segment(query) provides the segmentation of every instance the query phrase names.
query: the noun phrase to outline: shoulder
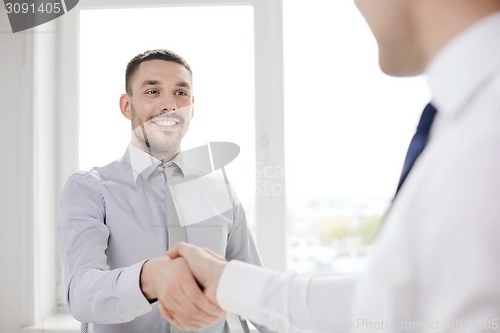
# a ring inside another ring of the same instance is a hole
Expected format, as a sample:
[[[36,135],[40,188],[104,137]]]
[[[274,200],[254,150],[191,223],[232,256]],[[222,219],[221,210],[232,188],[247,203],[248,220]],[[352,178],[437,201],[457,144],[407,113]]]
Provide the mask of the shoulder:
[[[101,181],[105,181],[121,175],[121,171],[127,170],[131,172],[131,167],[129,162],[124,158],[122,158],[113,162],[112,162],[105,166],[101,167],[96,167],[92,168],[89,172],[92,176]]]
[[[121,159],[113,162],[103,167],[95,167],[87,171],[77,171],[69,176],[66,182],[63,190],[63,194],[69,192],[73,194],[83,192],[87,192],[91,191],[98,192],[102,192],[103,185],[105,182],[118,175],[120,170],[129,165]]]

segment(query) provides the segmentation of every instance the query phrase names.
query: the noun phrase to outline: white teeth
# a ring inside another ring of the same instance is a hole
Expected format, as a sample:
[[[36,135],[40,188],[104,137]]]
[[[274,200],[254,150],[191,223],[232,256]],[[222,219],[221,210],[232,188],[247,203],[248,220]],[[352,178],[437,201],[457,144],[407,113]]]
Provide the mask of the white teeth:
[[[156,124],[163,126],[173,126],[177,123],[175,121],[171,120],[164,120],[160,121],[157,121]]]

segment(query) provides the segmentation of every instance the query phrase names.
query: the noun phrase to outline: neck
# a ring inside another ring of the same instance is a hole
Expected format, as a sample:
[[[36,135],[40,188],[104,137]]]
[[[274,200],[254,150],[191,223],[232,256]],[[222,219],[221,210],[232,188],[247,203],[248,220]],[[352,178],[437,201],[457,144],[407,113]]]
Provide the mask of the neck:
[[[161,161],[164,163],[169,161],[176,157],[179,154],[180,150],[180,146],[177,147],[168,151],[159,152],[147,146],[144,142],[139,142],[137,139],[136,141],[133,137],[132,142],[132,144],[136,147],[152,156]]]
[[[163,154],[155,154],[157,155],[152,154],[152,156],[153,156],[164,163],[170,161],[178,155],[180,151],[180,149],[179,149],[175,151],[175,152]]]
[[[415,1],[415,7],[418,40],[423,52],[422,67],[425,69],[430,62],[444,46],[459,34],[475,23],[489,15],[494,13],[500,11],[500,0],[456,0],[452,1],[448,0],[424,0],[420,1]]]

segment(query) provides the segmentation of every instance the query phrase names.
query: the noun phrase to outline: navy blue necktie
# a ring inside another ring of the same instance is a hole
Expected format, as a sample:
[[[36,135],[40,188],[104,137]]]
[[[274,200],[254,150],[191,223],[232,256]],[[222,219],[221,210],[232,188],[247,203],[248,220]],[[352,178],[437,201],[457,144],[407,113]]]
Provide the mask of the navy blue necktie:
[[[425,107],[420,119],[416,132],[412,139],[405,159],[403,168],[398,185],[396,193],[397,194],[409,173],[413,165],[427,144],[430,130],[432,124],[436,114],[436,110],[434,106],[430,103]]]

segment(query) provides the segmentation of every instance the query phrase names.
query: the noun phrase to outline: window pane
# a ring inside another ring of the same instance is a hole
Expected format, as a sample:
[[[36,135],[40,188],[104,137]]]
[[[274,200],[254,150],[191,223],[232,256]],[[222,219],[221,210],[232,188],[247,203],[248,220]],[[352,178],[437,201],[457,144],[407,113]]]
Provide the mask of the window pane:
[[[379,70],[376,43],[365,22],[351,1],[312,0],[307,2],[299,1],[284,1],[286,147],[286,157],[288,224],[288,269],[302,273],[349,273],[362,268],[372,240],[394,193],[406,150],[417,123],[421,109],[429,99],[429,93],[422,77],[406,79],[389,78]]]
[[[183,141],[184,150],[204,144],[208,141],[227,141],[237,143],[241,149],[240,155],[226,167],[226,171],[249,215],[249,224],[253,221],[253,198],[255,191],[254,81],[253,6],[218,6],[214,7],[174,7],[135,9],[82,10],[80,16],[80,104],[79,163],[81,170],[104,165],[122,156],[130,139],[130,122],[121,115],[118,102],[120,95],[124,92],[125,66],[132,57],[148,49],[167,48],[183,56],[193,69],[195,112],[190,129]]]

